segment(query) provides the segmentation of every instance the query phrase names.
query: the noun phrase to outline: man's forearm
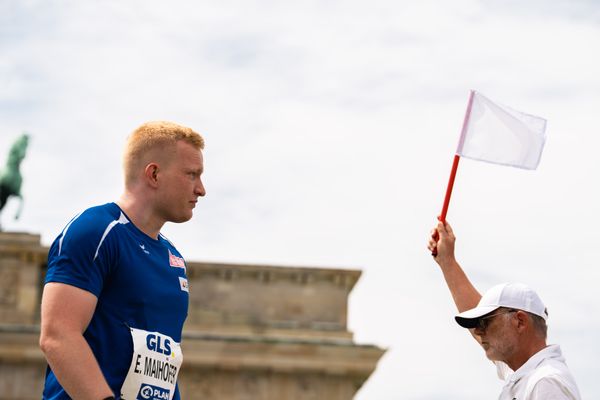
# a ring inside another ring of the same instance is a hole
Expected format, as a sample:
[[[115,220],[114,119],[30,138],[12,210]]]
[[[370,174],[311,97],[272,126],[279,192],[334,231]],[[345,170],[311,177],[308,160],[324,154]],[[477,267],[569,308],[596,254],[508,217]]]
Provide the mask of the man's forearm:
[[[114,396],[88,344],[81,334],[64,334],[59,338],[42,338],[41,345],[49,365],[61,385],[72,399],[93,400],[99,400]]]
[[[480,294],[470,281],[456,260],[451,259],[440,264],[441,269],[445,280],[458,310],[460,312],[473,308],[476,306],[481,298]]]
[[[457,308],[461,312],[475,307],[481,298],[480,294],[472,284],[465,273],[456,260],[454,253],[455,242],[456,238],[450,225],[446,222],[440,221],[432,231],[428,243],[428,249],[431,251],[435,261],[441,268],[443,275]]]

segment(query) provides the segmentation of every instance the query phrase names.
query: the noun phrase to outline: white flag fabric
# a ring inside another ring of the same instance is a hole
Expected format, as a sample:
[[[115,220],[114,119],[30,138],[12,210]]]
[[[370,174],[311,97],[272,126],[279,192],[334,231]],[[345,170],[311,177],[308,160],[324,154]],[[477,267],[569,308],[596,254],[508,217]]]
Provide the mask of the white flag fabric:
[[[546,120],[542,118],[523,113],[493,102],[478,92],[472,91],[459,144],[456,153],[462,157],[498,164],[533,170],[538,166],[546,138],[545,134]]]

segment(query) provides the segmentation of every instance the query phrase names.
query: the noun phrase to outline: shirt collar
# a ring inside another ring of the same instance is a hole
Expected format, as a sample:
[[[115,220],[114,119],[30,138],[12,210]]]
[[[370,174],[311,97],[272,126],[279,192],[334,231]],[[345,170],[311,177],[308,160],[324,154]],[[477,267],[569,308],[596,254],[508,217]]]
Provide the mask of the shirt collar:
[[[531,357],[518,369],[514,373],[508,377],[507,382],[514,383],[537,368],[544,360],[549,359],[554,359],[565,362],[559,345],[549,345],[535,354]]]

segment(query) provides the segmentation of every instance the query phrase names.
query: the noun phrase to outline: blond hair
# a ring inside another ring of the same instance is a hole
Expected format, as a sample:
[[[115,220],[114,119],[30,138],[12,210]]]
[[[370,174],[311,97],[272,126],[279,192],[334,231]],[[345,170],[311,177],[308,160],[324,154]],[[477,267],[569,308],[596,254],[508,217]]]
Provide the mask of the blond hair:
[[[169,147],[173,147],[178,141],[184,141],[190,144],[198,150],[204,149],[204,140],[202,136],[190,128],[172,122],[164,121],[152,121],[143,124],[133,131],[127,140],[123,157],[123,164],[126,186],[135,181],[136,175],[150,160],[149,159],[153,150],[165,150]]]

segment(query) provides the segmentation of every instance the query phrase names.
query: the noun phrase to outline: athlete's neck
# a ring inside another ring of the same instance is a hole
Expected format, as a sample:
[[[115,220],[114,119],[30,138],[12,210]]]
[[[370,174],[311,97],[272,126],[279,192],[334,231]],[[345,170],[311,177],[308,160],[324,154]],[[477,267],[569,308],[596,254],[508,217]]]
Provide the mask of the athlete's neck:
[[[125,213],[136,227],[144,233],[154,239],[158,239],[159,234],[165,221],[162,220],[155,215],[151,207],[145,202],[139,200],[134,196],[126,192],[121,197],[116,203]]]

